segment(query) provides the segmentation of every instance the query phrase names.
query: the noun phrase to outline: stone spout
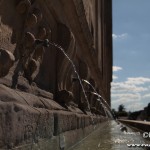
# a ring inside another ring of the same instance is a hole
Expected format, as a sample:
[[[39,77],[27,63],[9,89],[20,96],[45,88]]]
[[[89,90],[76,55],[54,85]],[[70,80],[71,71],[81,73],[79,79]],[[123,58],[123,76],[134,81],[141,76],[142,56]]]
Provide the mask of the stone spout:
[[[35,47],[41,46],[48,47],[50,46],[50,43],[48,39],[43,40],[37,39],[36,39],[34,43]]]
[[[58,92],[58,102],[61,104],[69,104],[69,102],[73,101],[74,97],[72,92],[66,90],[62,90]]]
[[[76,77],[71,77],[71,81],[74,82],[78,81],[80,80]]]

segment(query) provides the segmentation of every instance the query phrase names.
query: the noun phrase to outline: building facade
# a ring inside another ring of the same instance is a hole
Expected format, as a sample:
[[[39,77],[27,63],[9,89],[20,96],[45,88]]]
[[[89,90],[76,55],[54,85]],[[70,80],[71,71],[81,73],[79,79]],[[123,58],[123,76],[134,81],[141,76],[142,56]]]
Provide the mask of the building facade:
[[[11,148],[28,144],[32,147],[34,142],[38,143],[39,139],[49,139],[51,143],[52,137],[56,137],[55,142],[55,149],[63,148],[67,148],[78,141],[75,137],[72,144],[69,140],[71,133],[65,133],[69,131],[79,130],[74,134],[81,135],[81,129],[89,128],[91,132],[92,130],[89,125],[101,122],[106,116],[105,112],[98,99],[93,93],[97,92],[110,106],[110,84],[112,80],[112,4],[111,0],[34,0],[0,0],[0,148]],[[68,142],[62,145],[64,136]],[[85,135],[80,136],[84,137]]]

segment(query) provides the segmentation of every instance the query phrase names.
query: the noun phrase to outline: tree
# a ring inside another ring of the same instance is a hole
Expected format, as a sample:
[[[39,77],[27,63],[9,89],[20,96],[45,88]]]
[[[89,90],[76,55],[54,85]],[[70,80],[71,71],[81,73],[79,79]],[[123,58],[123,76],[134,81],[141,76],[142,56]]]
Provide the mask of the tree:
[[[125,106],[122,104],[118,106],[118,112],[124,112],[125,110]]]
[[[128,114],[125,110],[125,106],[122,104],[118,106],[118,114],[117,112],[118,117],[127,117],[128,115]]]
[[[147,114],[150,118],[150,103],[148,103],[147,110]]]

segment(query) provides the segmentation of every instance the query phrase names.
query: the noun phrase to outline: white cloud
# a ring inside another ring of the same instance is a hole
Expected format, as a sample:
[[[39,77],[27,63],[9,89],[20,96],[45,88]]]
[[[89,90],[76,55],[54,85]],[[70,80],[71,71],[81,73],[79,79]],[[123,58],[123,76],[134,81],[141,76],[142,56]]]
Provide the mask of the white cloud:
[[[141,99],[127,99],[123,97],[119,99],[115,99],[112,103],[113,109],[114,107],[117,111],[119,105],[122,104],[125,106],[126,111],[131,111],[135,110],[133,111],[143,109],[144,107],[140,100]]]
[[[113,105],[117,104],[119,106],[121,104],[127,104],[125,105],[129,104],[134,103],[139,103],[141,101],[138,99],[128,99],[124,97],[117,99],[115,99],[112,103]]]
[[[145,98],[150,98],[150,94],[146,94],[142,97]]]
[[[110,85],[112,85],[112,92],[135,92],[133,93],[140,92],[147,91],[148,89],[144,87],[133,85],[135,84],[129,84],[125,82],[114,82]]]
[[[136,93],[135,95],[132,94],[122,95],[122,97],[112,97],[113,101],[112,102],[113,109],[114,108],[118,109],[118,106],[121,104],[123,104],[125,107],[127,111],[131,111],[140,110],[144,108],[146,106],[142,103],[142,99],[140,94]]]
[[[116,71],[122,70],[122,67],[117,66],[113,66],[113,72],[118,72]]]
[[[144,84],[150,82],[150,78],[141,77],[138,77],[134,78],[127,78],[127,81],[125,83],[129,84],[132,85],[130,84],[139,85]]]
[[[112,36],[114,40],[119,39],[126,39],[128,35],[127,33],[124,33],[119,35],[115,34],[112,34]]]
[[[133,94],[131,93],[119,93],[115,94],[112,94],[112,98],[113,100],[112,104],[116,104],[120,105],[118,104],[130,103],[135,102],[133,103],[137,102],[136,103],[141,101],[141,95],[138,93]]]
[[[150,86],[146,83],[150,83],[150,78],[141,77],[137,77],[133,78],[130,77],[125,80],[127,81],[121,82],[112,82],[111,87],[113,88],[111,89],[112,95],[111,93],[112,101],[112,106],[116,108],[117,110],[117,108],[120,104],[124,104],[126,109],[129,110],[133,111],[143,109],[146,105],[146,101],[150,99],[150,94],[147,92],[150,90]]]
[[[146,106],[139,102],[137,103],[132,103],[131,105],[131,103],[127,105],[126,106],[127,110],[134,111],[142,110],[142,109]]]
[[[124,97],[122,98],[131,99],[141,99],[141,95],[138,93],[133,94],[135,93],[116,93],[114,94],[113,92],[112,97],[120,98]]]
[[[117,79],[119,78],[115,75],[113,75],[113,80]]]

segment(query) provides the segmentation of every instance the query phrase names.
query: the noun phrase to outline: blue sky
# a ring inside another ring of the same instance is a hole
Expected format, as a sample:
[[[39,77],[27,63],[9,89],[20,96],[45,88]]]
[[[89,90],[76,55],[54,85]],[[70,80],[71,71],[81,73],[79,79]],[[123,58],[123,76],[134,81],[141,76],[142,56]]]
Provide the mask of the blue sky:
[[[117,109],[119,104],[124,104],[126,109],[132,111],[143,109],[150,101],[150,0],[112,0],[113,2],[113,60],[113,79],[111,93],[112,104],[112,108]]]

